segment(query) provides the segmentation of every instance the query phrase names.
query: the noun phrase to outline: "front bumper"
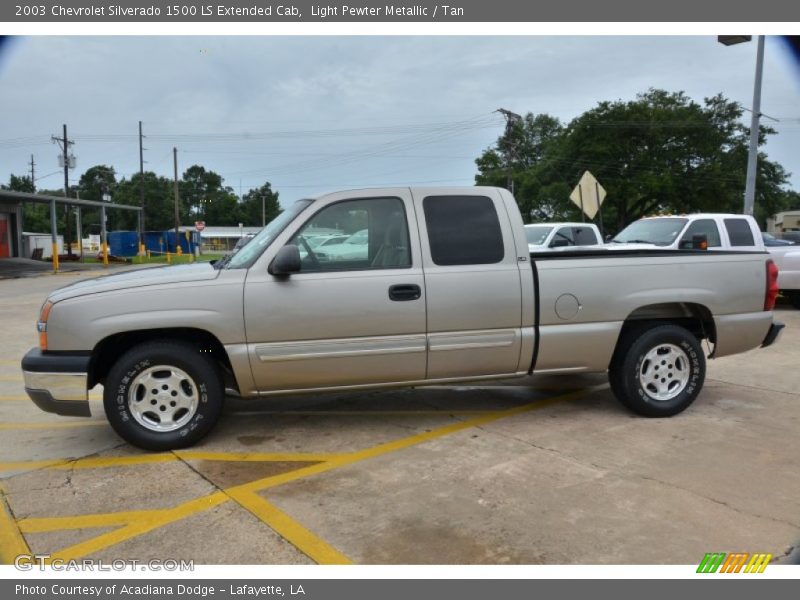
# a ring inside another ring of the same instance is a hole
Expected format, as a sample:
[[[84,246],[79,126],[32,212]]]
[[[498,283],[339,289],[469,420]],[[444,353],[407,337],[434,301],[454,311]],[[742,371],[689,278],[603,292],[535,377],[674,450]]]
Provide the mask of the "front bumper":
[[[44,411],[66,416],[90,416],[87,385],[90,357],[88,353],[57,353],[43,352],[37,348],[33,348],[24,356],[21,363],[25,385],[25,391],[34,403]]]
[[[773,322],[769,329],[767,334],[764,339],[761,346],[762,348],[767,347],[773,344],[777,340],[785,326],[783,322]]]

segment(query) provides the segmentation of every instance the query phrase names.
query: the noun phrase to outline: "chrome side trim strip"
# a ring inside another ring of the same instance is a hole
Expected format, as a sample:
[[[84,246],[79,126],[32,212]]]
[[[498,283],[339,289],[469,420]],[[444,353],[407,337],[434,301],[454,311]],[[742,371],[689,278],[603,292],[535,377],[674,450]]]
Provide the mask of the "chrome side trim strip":
[[[290,343],[282,342],[259,345],[255,347],[255,353],[261,362],[277,362],[299,360],[338,358],[394,354],[402,354],[422,352],[426,352],[426,339],[424,335],[409,335],[405,336],[396,336],[303,341]]]
[[[433,333],[428,336],[429,351],[433,352],[507,347],[514,345],[521,335],[518,329],[475,331],[461,332]]]

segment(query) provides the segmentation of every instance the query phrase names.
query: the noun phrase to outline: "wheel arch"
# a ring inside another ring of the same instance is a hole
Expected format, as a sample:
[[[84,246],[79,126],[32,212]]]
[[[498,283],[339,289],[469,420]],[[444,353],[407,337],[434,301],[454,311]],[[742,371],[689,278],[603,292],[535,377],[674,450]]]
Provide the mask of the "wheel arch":
[[[630,313],[624,321],[618,336],[612,359],[612,364],[618,353],[621,343],[631,331],[666,324],[672,324],[680,326],[688,330],[700,341],[705,340],[712,344],[716,344],[717,337],[715,323],[710,309],[704,305],[698,303],[680,302],[668,302],[645,305],[637,308]],[[712,351],[709,356],[714,356]]]
[[[197,328],[159,328],[121,332],[107,336],[96,344],[92,351],[92,356],[89,367],[88,384],[89,390],[98,383],[103,384],[114,363],[126,352],[135,346],[147,342],[162,340],[187,342],[198,348],[200,352],[206,352],[210,354],[220,367],[225,379],[225,387],[239,390],[230,358],[223,345],[216,336],[205,330]]]

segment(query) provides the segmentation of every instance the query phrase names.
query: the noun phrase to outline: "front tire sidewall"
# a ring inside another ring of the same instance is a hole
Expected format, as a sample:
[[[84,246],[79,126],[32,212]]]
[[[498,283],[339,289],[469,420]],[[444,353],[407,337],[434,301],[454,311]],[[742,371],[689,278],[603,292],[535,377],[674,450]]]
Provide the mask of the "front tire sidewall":
[[[664,326],[647,331],[634,342],[624,361],[623,392],[625,396],[624,404],[638,414],[651,417],[664,417],[680,413],[693,403],[703,386],[705,375],[705,360],[700,343],[691,333],[678,327]],[[689,380],[683,390],[676,396],[668,400],[657,400],[651,397],[641,384],[639,374],[647,353],[657,346],[668,343],[677,346],[687,354],[690,372]]]
[[[121,358],[109,373],[104,393],[104,404],[108,420],[116,432],[129,443],[148,450],[166,450],[190,446],[203,437],[214,425],[219,416],[223,396],[218,373],[215,365],[200,355],[197,350],[189,346],[148,344],[132,350]],[[175,366],[186,372],[193,381],[198,393],[198,404],[195,413],[187,423],[174,431],[158,432],[147,429],[135,419],[129,407],[130,387],[137,376],[145,370],[156,365]]]

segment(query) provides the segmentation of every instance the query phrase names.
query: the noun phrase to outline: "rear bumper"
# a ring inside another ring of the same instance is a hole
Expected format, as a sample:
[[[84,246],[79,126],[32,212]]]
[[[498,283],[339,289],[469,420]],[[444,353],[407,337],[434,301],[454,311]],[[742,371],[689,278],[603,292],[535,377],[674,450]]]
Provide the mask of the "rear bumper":
[[[90,358],[89,354],[72,353],[68,354],[43,352],[35,347],[22,358],[22,368],[26,392],[33,402],[44,411],[67,416],[90,416],[87,385]]]
[[[777,340],[785,326],[782,322],[774,322],[771,326],[761,345],[762,348],[767,347],[773,344]]]

